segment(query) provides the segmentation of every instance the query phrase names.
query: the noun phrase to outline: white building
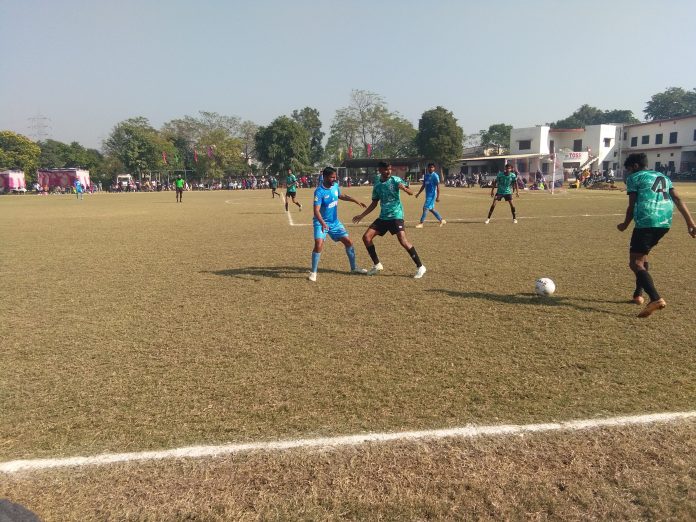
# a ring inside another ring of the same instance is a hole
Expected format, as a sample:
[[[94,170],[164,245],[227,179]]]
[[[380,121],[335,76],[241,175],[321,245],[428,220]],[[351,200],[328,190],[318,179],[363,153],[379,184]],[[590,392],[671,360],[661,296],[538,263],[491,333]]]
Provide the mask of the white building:
[[[648,167],[652,169],[673,172],[696,172],[696,115],[682,117],[630,125],[625,125],[620,129],[622,142],[620,154],[621,162],[631,153],[644,152],[648,158]]]

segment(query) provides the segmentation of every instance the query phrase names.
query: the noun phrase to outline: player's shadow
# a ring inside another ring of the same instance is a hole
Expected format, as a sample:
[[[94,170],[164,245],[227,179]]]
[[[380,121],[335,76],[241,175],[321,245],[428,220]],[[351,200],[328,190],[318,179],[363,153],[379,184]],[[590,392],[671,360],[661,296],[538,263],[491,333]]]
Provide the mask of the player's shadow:
[[[309,272],[308,267],[284,266],[273,266],[271,267],[244,267],[213,271],[203,271],[203,273],[210,273],[215,275],[245,279],[252,279],[259,280],[263,278],[267,278],[284,279],[295,278],[299,275],[306,277]],[[319,268],[318,274],[326,273],[345,274],[346,271]]]
[[[432,289],[428,291],[443,293],[451,297],[481,299],[505,304],[518,305],[526,305],[556,307],[568,307],[580,311],[604,313],[610,313],[607,310],[579,304],[573,301],[598,302],[585,299],[572,299],[559,296],[547,297],[541,297],[533,293],[505,294],[499,294],[480,292],[471,292],[457,291],[442,289]],[[623,315],[630,317],[628,314],[618,314],[612,310],[612,315]],[[601,301],[604,302],[614,302],[612,301]]]

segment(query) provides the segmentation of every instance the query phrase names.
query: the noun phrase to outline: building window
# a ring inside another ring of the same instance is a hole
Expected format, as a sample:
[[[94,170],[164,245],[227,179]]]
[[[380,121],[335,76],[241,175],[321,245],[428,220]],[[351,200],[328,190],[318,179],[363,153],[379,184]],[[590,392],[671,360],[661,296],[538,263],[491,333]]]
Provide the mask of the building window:
[[[631,147],[633,147],[637,146],[637,137],[632,137],[631,140]]]
[[[550,140],[549,146],[549,150],[550,154],[554,154],[555,152],[555,144],[554,140]],[[696,135],[696,130],[695,132],[695,137]]]
[[[613,156],[616,157],[617,156],[617,152],[615,151],[614,150]]]
[[[542,174],[548,174],[549,168],[549,164],[547,163],[542,163],[541,168],[542,166],[541,172],[542,170]]]
[[[658,159],[660,156],[659,152],[657,155]]]
[[[646,135],[641,137],[641,144],[645,145],[648,144],[649,144],[649,135]]]
[[[531,140],[520,140],[519,143],[519,150],[530,150],[531,148]]]
[[[573,145],[573,151],[576,152],[582,152],[582,139],[577,139],[579,140],[574,140]]]
[[[694,135],[693,140],[696,141],[696,128],[694,131]]]
[[[604,138],[604,146],[606,147],[610,147],[611,145],[611,138]]]
[[[678,132],[671,132],[669,136],[669,142],[670,144],[677,143]]]
[[[663,143],[663,134],[656,134],[655,137],[655,144],[658,145]]]
[[[624,132],[623,135],[623,141],[626,141],[627,139],[627,132]]]

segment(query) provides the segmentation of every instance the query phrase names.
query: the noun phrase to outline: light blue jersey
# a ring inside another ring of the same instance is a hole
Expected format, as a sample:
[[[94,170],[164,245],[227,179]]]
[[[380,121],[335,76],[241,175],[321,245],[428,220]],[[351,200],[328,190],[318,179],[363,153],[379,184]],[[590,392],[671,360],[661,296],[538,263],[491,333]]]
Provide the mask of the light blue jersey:
[[[335,242],[348,234],[345,228],[338,218],[338,204],[340,193],[339,183],[335,183],[329,188],[324,187],[323,184],[317,187],[314,193],[314,206],[320,207],[320,213],[327,226],[329,227],[328,233]],[[315,239],[324,239],[326,236],[326,232],[322,230],[322,224],[315,218],[313,218],[314,235]]]
[[[439,175],[435,172],[430,173],[426,173],[424,177],[423,183],[425,188],[425,201],[424,206],[430,209],[434,208],[434,206],[437,196],[437,188],[439,184]]]

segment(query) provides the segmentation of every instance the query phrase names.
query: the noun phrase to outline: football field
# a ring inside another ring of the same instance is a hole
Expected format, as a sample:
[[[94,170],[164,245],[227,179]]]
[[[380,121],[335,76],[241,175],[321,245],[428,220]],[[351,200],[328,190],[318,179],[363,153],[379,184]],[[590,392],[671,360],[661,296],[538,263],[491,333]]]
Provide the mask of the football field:
[[[424,278],[414,281],[415,265],[392,235],[374,240],[385,271],[372,277],[350,273],[343,246],[327,241],[315,283],[307,281],[312,247],[311,189],[297,192],[304,209],[287,212],[269,190],[186,192],[178,205],[174,193],[98,194],[78,201],[72,196],[0,196],[0,496],[26,505],[46,520],[411,519],[512,518],[696,518],[696,418],[692,417],[647,424],[591,427],[592,420],[696,410],[695,245],[677,211],[672,229],[650,255],[650,271],[668,307],[647,319],[636,319],[638,308],[630,302],[635,280],[628,268],[629,231],[618,233],[628,199],[624,191],[523,192],[515,200],[519,222],[513,225],[507,202],[499,202],[489,225],[483,223],[490,204],[490,190],[444,188],[437,208],[449,223],[440,228],[430,217],[423,229],[415,229],[423,200],[403,196],[408,236],[428,270]],[[157,452],[185,447],[254,444],[478,426],[521,426],[589,420],[590,429],[503,433],[483,432],[477,437],[407,438],[331,447],[292,445],[285,451],[266,448],[190,458],[165,458]],[[113,464],[10,470],[9,462],[148,452],[151,457]],[[338,212],[355,243],[359,267],[372,266],[360,237],[379,211],[355,226],[350,221],[360,207],[341,201]],[[554,279],[557,289],[551,298],[536,297],[533,284],[539,276]],[[696,185],[675,185],[684,200],[696,213]],[[370,187],[343,189],[368,205]]]

